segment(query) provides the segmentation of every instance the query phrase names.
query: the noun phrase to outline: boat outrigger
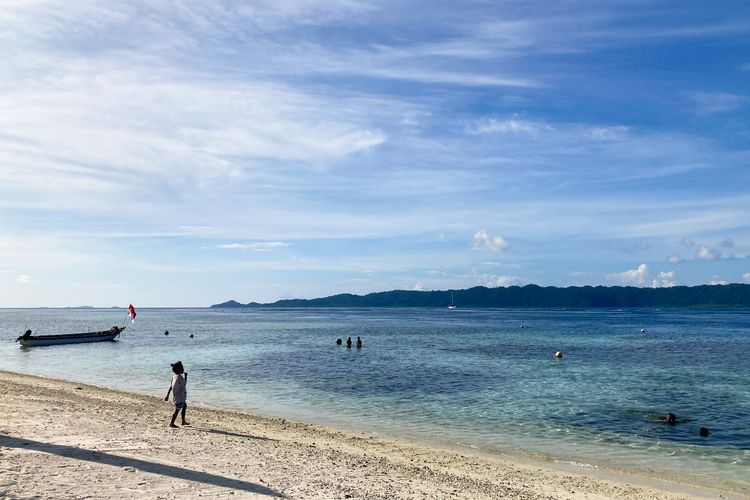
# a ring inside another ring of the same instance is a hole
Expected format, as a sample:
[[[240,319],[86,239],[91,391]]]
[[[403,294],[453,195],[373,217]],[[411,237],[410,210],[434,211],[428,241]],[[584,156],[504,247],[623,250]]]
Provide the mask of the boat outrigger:
[[[115,340],[126,327],[124,326],[113,326],[111,329],[102,331],[69,334],[49,335],[32,335],[32,330],[28,330],[22,335],[15,340],[25,347],[77,343],[111,341]]]

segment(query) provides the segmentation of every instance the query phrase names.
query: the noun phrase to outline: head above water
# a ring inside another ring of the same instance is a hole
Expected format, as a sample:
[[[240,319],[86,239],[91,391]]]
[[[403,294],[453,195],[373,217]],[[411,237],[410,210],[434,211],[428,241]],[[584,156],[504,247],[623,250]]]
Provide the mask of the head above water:
[[[672,424],[676,423],[676,416],[675,414],[670,412],[670,413],[667,414],[666,421],[668,424]]]
[[[710,434],[710,432],[708,428],[704,427],[700,427],[699,431],[699,435],[703,437],[708,437]]]
[[[177,363],[171,364],[172,369],[175,374],[180,374],[184,372],[184,368],[182,362],[180,361],[175,362]]]

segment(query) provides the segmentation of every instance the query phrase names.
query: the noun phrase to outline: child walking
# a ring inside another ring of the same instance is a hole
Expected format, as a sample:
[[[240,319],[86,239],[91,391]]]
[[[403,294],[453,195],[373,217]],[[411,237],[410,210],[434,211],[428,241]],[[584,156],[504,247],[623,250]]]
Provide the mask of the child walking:
[[[179,412],[181,411],[182,425],[189,425],[185,418],[187,406],[186,401],[186,395],[187,373],[184,369],[181,360],[171,365],[173,373],[171,384],[164,401],[169,401],[170,392],[172,395],[175,406],[175,410],[172,416],[170,427],[177,427],[175,421]]]

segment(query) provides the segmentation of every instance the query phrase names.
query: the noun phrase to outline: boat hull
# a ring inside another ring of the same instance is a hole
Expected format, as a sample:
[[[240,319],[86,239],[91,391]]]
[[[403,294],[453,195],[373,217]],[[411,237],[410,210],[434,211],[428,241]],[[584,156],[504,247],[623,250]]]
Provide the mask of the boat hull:
[[[27,347],[54,345],[64,344],[114,341],[125,328],[121,327],[117,331],[111,330],[96,332],[83,333],[63,335],[49,335],[21,337],[18,340],[22,346]]]

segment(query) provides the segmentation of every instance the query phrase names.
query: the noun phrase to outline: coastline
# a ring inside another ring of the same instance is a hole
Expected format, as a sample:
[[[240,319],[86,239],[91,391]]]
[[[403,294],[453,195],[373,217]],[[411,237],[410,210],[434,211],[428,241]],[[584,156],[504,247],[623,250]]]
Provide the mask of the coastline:
[[[738,494],[721,488],[711,490],[645,476],[636,476],[541,462],[501,459],[464,450],[448,449],[419,442],[348,431],[191,403],[187,418],[193,425],[170,430],[167,426],[173,407],[159,398],[66,381],[0,371],[0,496],[26,497],[166,498],[231,495],[235,498],[340,498],[370,499],[401,498],[618,498],[622,499],[741,498]]]

